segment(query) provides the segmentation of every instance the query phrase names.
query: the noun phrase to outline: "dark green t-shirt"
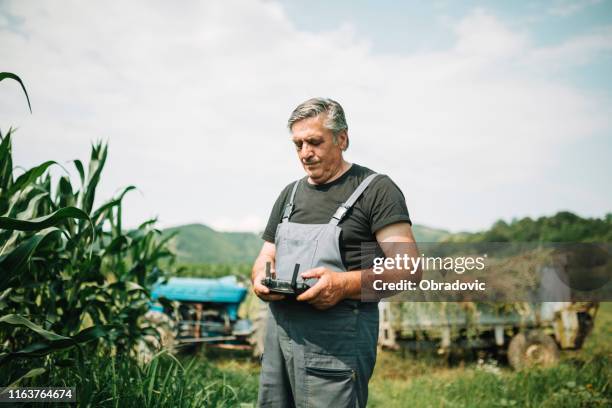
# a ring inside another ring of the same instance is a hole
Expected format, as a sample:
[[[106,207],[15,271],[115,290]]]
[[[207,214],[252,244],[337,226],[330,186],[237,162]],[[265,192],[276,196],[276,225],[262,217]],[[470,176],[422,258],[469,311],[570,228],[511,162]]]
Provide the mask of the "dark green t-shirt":
[[[399,222],[411,222],[403,193],[387,175],[380,175],[375,178],[339,224],[342,229],[340,240],[340,248],[342,259],[347,270],[357,270],[362,268],[361,244],[376,242],[375,233],[383,227]],[[345,202],[362,181],[374,171],[354,163],[349,170],[340,177],[332,182],[320,185],[309,184],[306,176],[302,179],[294,200],[294,210],[290,218],[291,222],[306,224],[323,224],[328,222],[341,204]],[[290,183],[282,191],[274,205],[262,238],[267,241],[274,243],[277,226],[281,222],[284,209],[288,202],[294,183]]]

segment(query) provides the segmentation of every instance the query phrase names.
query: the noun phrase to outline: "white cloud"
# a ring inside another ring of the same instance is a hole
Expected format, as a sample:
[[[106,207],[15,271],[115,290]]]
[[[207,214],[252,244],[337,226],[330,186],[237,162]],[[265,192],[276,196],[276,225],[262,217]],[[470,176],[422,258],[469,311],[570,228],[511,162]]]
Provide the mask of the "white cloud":
[[[518,34],[502,24],[498,20],[481,9],[476,9],[456,26],[456,31],[458,40],[455,49],[462,54],[469,56],[480,55],[489,58],[500,58],[509,59],[524,51],[526,44],[526,39],[524,35]]]
[[[124,212],[133,225],[158,214],[162,225],[199,221],[224,229],[261,228],[280,189],[302,174],[289,143],[284,124],[293,106],[313,95],[330,96],[342,102],[347,113],[352,141],[348,159],[389,174],[403,189],[416,222],[452,228],[481,228],[499,217],[516,215],[516,202],[498,203],[490,192],[506,188],[520,196],[522,183],[549,183],[544,174],[558,165],[558,148],[609,128],[609,105],[558,80],[532,75],[577,55],[589,56],[610,48],[604,38],[578,38],[548,49],[535,49],[526,33],[517,33],[493,16],[479,9],[456,24],[456,43],[446,51],[411,55],[373,55],[368,42],[345,23],[332,32],[312,33],[297,30],[277,3],[239,0],[180,3],[144,2],[64,3],[60,11],[53,2],[5,2],[5,12],[18,17],[19,25],[0,31],[0,48],[7,64],[2,68],[22,75],[32,96],[34,115],[28,115],[18,88],[1,83],[0,125],[19,124],[14,149],[18,164],[29,165],[51,158],[62,160],[86,157],[90,139],[105,138],[111,142],[108,164],[100,196],[108,198],[119,187],[134,183],[143,192],[127,199]],[[537,211],[550,211],[541,196],[525,200]],[[588,51],[576,44],[589,43]]]
[[[612,27],[602,27],[604,28],[594,30],[586,34],[568,40],[560,44],[540,49],[531,49],[524,59],[524,63],[534,67],[540,66],[544,69],[564,70],[568,68],[592,63],[593,60],[603,54],[612,52]]]
[[[548,9],[548,13],[552,15],[563,17],[567,17],[572,15],[590,6],[595,5],[601,2],[601,0],[562,0],[558,1],[552,2],[552,6]]]

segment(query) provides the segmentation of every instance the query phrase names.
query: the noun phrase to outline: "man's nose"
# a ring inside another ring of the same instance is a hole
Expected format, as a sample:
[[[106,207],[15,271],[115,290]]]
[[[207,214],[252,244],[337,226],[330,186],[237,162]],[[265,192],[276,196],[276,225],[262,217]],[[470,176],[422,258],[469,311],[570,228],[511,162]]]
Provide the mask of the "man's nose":
[[[303,143],[301,148],[300,151],[300,157],[304,159],[307,158],[311,157],[313,155],[313,151],[311,146],[307,143]]]

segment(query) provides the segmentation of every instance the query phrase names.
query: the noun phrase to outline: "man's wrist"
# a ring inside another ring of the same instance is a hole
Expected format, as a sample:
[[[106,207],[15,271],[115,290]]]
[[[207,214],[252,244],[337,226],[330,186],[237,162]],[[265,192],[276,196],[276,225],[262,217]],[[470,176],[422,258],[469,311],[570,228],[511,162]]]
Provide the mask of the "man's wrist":
[[[342,279],[342,299],[352,299],[357,300],[361,298],[361,271],[351,271],[349,272],[341,272],[340,275]]]

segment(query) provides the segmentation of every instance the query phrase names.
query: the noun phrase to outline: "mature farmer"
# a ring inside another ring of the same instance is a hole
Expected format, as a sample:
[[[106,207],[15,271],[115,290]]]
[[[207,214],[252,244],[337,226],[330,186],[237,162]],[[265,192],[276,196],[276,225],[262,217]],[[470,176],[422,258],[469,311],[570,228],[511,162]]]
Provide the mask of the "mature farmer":
[[[366,407],[368,395],[368,383],[375,365],[378,330],[378,304],[360,302],[363,263],[361,243],[368,242],[414,243],[410,219],[403,194],[389,177],[377,174],[368,168],[347,162],[342,155],[349,145],[348,129],[342,106],[331,99],[315,98],[300,104],[291,114],[288,125],[299,159],[306,173],[305,177],[284,188],[274,205],[263,236],[265,242],[254,264],[252,273],[254,292],[262,299],[269,302],[270,312],[268,319],[259,389],[259,405],[263,407]],[[300,264],[301,277],[314,285],[296,298],[273,293],[261,283],[267,262],[271,262],[273,271],[285,276],[291,274],[296,264]]]

